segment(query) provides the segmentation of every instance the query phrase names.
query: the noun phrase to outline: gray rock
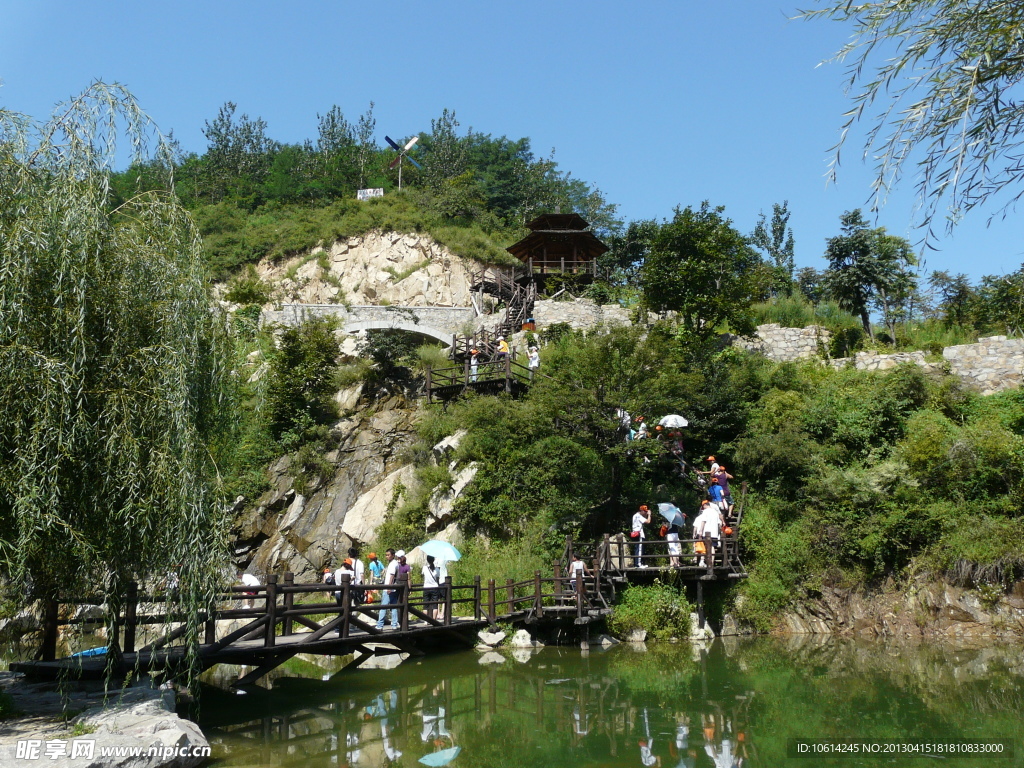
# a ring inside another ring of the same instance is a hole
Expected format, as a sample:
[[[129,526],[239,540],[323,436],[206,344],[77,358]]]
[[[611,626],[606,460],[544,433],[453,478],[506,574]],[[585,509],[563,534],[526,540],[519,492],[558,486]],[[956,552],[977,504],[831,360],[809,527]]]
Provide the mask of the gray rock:
[[[647,637],[647,633],[646,630],[638,628],[630,631],[625,640],[630,643],[644,643]]]
[[[606,647],[614,646],[620,643],[618,639],[606,634],[601,634],[595,641],[596,644]]]
[[[506,634],[503,632],[494,632],[480,631],[477,636],[483,645],[490,647],[496,647],[506,638]]]
[[[544,644],[539,641],[534,640],[526,630],[520,629],[512,637],[508,644],[512,648],[536,648],[543,647]]]

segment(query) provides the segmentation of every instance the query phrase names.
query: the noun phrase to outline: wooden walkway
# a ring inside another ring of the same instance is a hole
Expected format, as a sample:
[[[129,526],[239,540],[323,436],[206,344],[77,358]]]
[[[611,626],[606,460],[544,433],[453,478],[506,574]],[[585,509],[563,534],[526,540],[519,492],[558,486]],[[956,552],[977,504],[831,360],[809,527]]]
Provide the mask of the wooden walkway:
[[[517,626],[544,623],[584,626],[611,613],[616,594],[631,582],[646,582],[656,577],[681,582],[696,582],[699,614],[703,623],[703,584],[708,581],[737,579],[745,576],[735,537],[725,537],[713,563],[698,566],[692,539],[679,542],[681,565],[669,568],[669,541],[645,541],[640,564],[633,560],[632,541],[621,535],[583,543],[567,539],[562,559],[554,563],[550,577],[538,571],[530,579],[500,583],[475,577],[472,584],[454,585],[449,577],[440,589],[440,601],[430,602],[423,586],[401,581],[392,587],[390,604],[362,602],[367,585],[296,584],[291,573],[269,576],[266,585],[233,587],[217,596],[212,606],[188,624],[202,631],[199,643],[187,643],[188,626],[167,595],[144,595],[131,584],[112,623],[111,651],[102,656],[55,658],[59,625],[108,624],[108,616],[86,619],[60,619],[59,605],[47,611],[43,645],[36,660],[11,664],[11,669],[33,677],[102,677],[107,670],[157,673],[172,679],[192,669],[204,670],[220,663],[254,667],[234,685],[243,688],[300,653],[355,656],[348,666],[357,666],[373,655],[403,653],[418,656],[433,650],[475,646],[477,631],[501,621]],[[590,571],[575,590],[567,572],[574,553],[580,555]],[[136,643],[142,629],[156,627],[162,634],[144,645]],[[382,617],[386,628],[376,628]],[[99,600],[77,602],[98,604]]]

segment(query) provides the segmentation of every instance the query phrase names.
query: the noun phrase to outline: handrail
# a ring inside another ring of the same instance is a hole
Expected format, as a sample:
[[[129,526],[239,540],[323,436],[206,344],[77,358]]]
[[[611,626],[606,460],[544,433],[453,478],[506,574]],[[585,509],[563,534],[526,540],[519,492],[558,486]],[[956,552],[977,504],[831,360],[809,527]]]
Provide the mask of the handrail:
[[[713,559],[695,553],[694,544],[711,545],[708,538],[685,538],[673,543],[662,539],[644,540],[639,562],[634,560],[636,542],[622,534],[606,535],[594,542],[578,542],[567,536],[563,556],[570,563],[574,552],[581,555],[589,569],[572,589],[571,571],[560,559],[553,562],[550,576],[536,570],[532,577],[517,581],[509,579],[502,585],[475,576],[471,584],[454,584],[449,576],[438,588],[439,600],[428,600],[428,588],[404,579],[392,585],[353,584],[346,575],[341,584],[295,583],[291,572],[267,577],[267,584],[231,586],[217,593],[213,602],[197,615],[198,623],[206,625],[203,652],[207,656],[235,643],[258,640],[267,650],[278,648],[283,638],[300,638],[288,640],[289,648],[308,645],[335,631],[344,639],[356,630],[371,636],[380,633],[374,626],[382,611],[396,611],[403,635],[411,626],[445,628],[464,620],[452,616],[454,607],[468,606],[469,621],[492,623],[526,614],[541,618],[547,611],[573,608],[578,619],[587,615],[587,611],[607,609],[624,574],[636,565],[662,567],[670,556],[680,559],[674,572],[714,574],[716,568],[729,570],[733,577],[744,575],[736,533],[721,538]],[[43,660],[55,659],[57,625],[112,623],[117,634],[110,639],[126,653],[134,653],[138,627],[159,624],[169,625],[185,622],[180,610],[148,610],[161,605],[174,606],[166,594],[161,602],[130,584],[117,615],[62,620],[53,605],[45,614]],[[178,625],[138,650],[150,652],[165,648],[186,633]],[[217,621],[225,619],[250,620],[243,626],[218,639]],[[392,593],[390,603],[362,603],[355,597],[386,589]],[[678,554],[669,553],[673,544],[679,544]],[[313,602],[298,602],[296,598],[313,597]],[[237,607],[240,601],[251,602],[251,607]],[[328,601],[315,599],[322,593]]]

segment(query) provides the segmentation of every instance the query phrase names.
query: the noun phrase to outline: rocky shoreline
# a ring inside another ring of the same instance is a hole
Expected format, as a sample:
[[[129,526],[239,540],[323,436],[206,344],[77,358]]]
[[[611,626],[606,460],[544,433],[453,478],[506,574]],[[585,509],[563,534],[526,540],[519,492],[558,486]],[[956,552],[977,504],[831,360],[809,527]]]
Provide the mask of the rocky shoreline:
[[[0,671],[0,688],[12,708],[21,715],[0,722],[0,766],[41,763],[58,768],[194,768],[203,764],[209,755],[209,744],[197,725],[178,716],[175,711],[175,691],[169,686],[154,687],[147,677],[130,687],[105,691],[102,682],[69,682],[60,687],[56,683],[31,681],[18,673]]]

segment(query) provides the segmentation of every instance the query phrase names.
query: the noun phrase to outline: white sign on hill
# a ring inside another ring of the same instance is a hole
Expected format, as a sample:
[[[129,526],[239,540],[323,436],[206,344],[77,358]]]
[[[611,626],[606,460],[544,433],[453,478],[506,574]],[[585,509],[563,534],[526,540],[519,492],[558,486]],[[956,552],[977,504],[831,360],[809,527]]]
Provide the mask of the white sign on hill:
[[[384,188],[371,188],[369,189],[361,189],[357,191],[357,199],[360,201],[364,201],[372,198],[384,196]]]

